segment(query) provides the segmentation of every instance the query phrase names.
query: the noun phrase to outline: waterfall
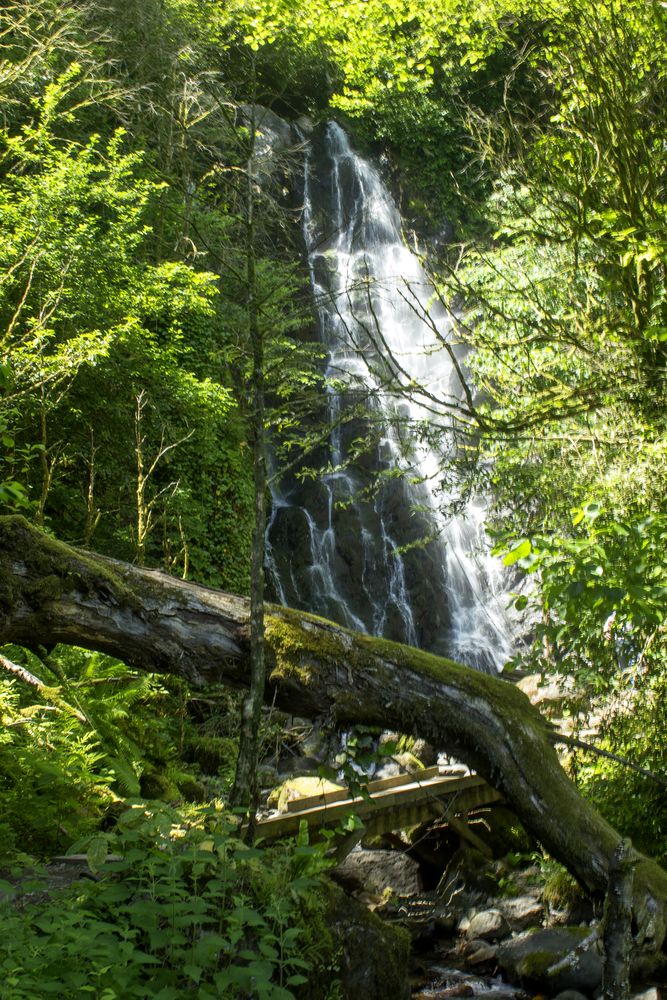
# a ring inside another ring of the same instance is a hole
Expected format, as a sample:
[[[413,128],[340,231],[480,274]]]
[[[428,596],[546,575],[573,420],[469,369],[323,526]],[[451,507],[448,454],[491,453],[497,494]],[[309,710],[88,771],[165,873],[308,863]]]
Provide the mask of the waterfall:
[[[409,250],[402,236],[400,215],[377,170],[351,150],[347,136],[337,124],[331,122],[310,141],[305,163],[303,229],[320,336],[328,351],[326,409],[331,428],[324,475],[312,483],[284,482],[276,493],[267,535],[268,567],[278,598],[287,604],[320,613],[350,627],[422,647],[485,670],[499,670],[512,654],[512,625],[507,611],[508,593],[500,562],[491,556],[484,530],[484,505],[478,498],[466,502],[457,517],[446,513],[455,500],[451,487],[444,488],[442,470],[455,449],[453,427],[465,395],[461,353],[454,343],[451,317],[437,298],[417,255]],[[371,428],[377,429],[372,455],[351,459],[354,442]],[[370,418],[346,423],[340,417],[354,400],[364,400]]]

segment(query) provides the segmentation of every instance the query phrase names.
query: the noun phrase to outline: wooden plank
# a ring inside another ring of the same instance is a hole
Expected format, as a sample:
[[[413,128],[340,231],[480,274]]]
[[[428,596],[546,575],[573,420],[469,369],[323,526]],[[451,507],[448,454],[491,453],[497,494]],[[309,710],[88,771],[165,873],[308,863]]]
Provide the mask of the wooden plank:
[[[441,771],[437,765],[432,767],[417,770],[413,773],[396,775],[388,778],[371,781],[367,783],[366,788],[370,794],[390,788],[414,783],[416,781],[423,781],[439,775]],[[342,788],[335,791],[323,792],[288,801],[287,806],[287,812],[295,812],[310,808],[335,802],[354,799],[347,788]]]
[[[299,812],[303,810],[327,805],[327,804],[350,799],[349,789],[346,787],[342,787],[336,790],[327,792],[321,792],[316,794],[294,799],[287,802],[287,812]]]
[[[401,774],[382,779],[376,779],[369,782],[367,788],[372,795],[375,791],[381,791],[385,789],[411,783],[415,781],[423,782],[441,774],[439,765],[434,766],[416,770],[407,774]]]
[[[422,783],[413,782],[408,786],[388,789],[375,795],[371,800],[349,798],[345,800],[264,819],[258,822],[256,827],[258,835],[270,839],[290,835],[298,830],[300,822],[304,820],[316,827],[336,826],[346,815],[353,812],[363,820],[367,818],[371,821],[384,810],[398,809],[423,802],[426,806],[430,800],[434,803],[441,797],[453,797],[452,809],[456,812],[498,800],[501,796],[477,776],[471,775],[466,777],[448,776],[439,776]],[[443,810],[434,808],[434,815],[441,814]]]
[[[489,785],[483,784],[470,787],[457,793],[456,798],[441,811],[441,815],[446,819],[446,813],[449,809],[453,814],[460,814],[467,813],[475,809],[495,803],[503,801],[503,796]]]
[[[368,817],[364,821],[370,834],[383,834],[433,820],[439,820],[447,825],[446,814],[448,807],[452,814],[460,813],[464,814],[502,800],[502,796],[488,785],[478,785],[459,792],[453,797],[436,799],[432,798],[407,807],[400,804],[391,809],[384,809]]]
[[[458,818],[449,811],[446,814],[447,823],[451,829],[458,833],[459,837],[465,840],[475,848],[485,857],[489,860],[492,860],[493,853],[490,847],[470,829],[466,821],[462,818]]]
[[[380,808],[391,807],[395,805],[407,805],[431,798],[438,798],[443,795],[449,795],[483,783],[483,779],[476,776],[463,777],[438,776],[422,782],[412,782],[407,785],[378,792],[372,798],[370,802],[364,802],[364,809],[366,813],[372,812],[375,807]]]

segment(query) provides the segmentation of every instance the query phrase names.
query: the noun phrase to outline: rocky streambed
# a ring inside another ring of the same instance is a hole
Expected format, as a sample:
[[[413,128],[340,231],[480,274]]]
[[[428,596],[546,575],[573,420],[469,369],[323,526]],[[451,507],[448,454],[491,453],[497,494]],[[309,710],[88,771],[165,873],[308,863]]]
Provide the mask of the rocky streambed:
[[[332,877],[387,924],[407,929],[412,940],[408,991],[414,1000],[436,1000],[447,997],[540,998],[559,1000],[593,1000],[601,996],[603,959],[597,932],[597,916],[565,875],[557,872],[547,876],[537,865],[522,861],[508,873],[507,860],[489,861],[467,849],[459,850],[447,869],[444,880],[436,890],[420,891],[420,867],[407,851],[357,848],[332,872]],[[656,969],[647,977],[638,970],[630,996],[643,1000],[664,1000],[666,976]],[[482,893],[478,885],[492,873],[496,873],[496,891]],[[383,992],[381,982],[373,995],[388,1000],[398,999]],[[469,878],[472,865],[478,877],[475,886]]]
[[[602,996],[603,953],[597,930],[600,917],[571,877],[530,842],[517,818],[502,805],[485,807],[467,818],[471,837],[463,837],[443,820],[363,840],[329,873],[355,910],[363,906],[373,919],[372,948],[369,952],[364,934],[346,935],[342,956],[343,997],[368,1000],[436,1000],[447,997],[540,998],[544,1000],[596,1000]],[[667,1000],[665,969],[634,969],[631,997],[637,1000]],[[315,782],[322,747],[311,731],[288,763],[301,778],[310,771]],[[397,930],[410,935],[409,957],[398,979],[394,961],[390,985],[384,976],[381,949],[395,957]],[[393,755],[379,770],[380,775],[415,768],[415,749],[426,764],[436,758],[431,748],[419,745],[407,752]],[[301,786],[287,778],[271,801],[284,809]],[[395,734],[384,734],[387,742],[395,741]],[[388,933],[383,942],[381,927]]]

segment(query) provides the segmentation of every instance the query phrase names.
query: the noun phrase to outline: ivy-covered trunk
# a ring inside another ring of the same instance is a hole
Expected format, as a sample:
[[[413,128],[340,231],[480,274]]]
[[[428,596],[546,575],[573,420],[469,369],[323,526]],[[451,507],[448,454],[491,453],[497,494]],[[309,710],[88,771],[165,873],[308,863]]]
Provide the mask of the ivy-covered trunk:
[[[592,896],[603,899],[608,887],[609,860],[622,838],[579,793],[562,769],[553,746],[553,731],[524,695],[510,683],[413,648],[353,632],[306,613],[268,606],[266,610],[267,676],[262,698],[284,710],[313,718],[325,715],[340,726],[361,723],[386,727],[421,736],[465,761],[502,793],[527,828],[555,858],[561,861]],[[140,669],[175,673],[198,685],[214,681],[247,688],[250,682],[250,608],[249,601],[68,546],[52,539],[20,517],[0,518],[0,643],[14,642],[25,645],[66,643],[109,653]],[[634,883],[632,892],[634,948],[651,953],[661,950],[667,929],[667,873],[653,861],[633,851]]]
[[[264,627],[264,569],[266,522],[266,498],[267,480],[266,473],[264,338],[259,322],[256,267],[255,228],[255,191],[254,150],[256,138],[256,126],[253,106],[249,143],[249,154],[246,167],[246,243],[245,247],[248,321],[248,331],[252,354],[252,377],[251,381],[254,502],[254,520],[252,546],[250,599],[250,686],[242,711],[239,752],[231,798],[232,805],[250,807],[256,796],[256,779],[259,744],[259,731],[266,678]]]

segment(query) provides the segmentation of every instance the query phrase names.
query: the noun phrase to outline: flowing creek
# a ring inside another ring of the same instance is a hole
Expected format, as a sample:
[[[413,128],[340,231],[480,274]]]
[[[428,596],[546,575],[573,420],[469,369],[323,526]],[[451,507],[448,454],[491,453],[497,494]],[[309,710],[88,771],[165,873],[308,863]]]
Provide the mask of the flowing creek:
[[[444,1000],[448,998],[462,997],[492,1000],[523,1000],[527,995],[523,990],[503,981],[497,977],[480,976],[455,968],[433,962],[427,964],[412,995],[415,1000]]]
[[[484,503],[478,498],[458,502],[460,512],[454,517],[440,512],[458,503],[454,487],[444,483],[453,449],[454,427],[466,390],[448,313],[434,298],[433,289],[419,259],[404,243],[399,213],[377,170],[353,151],[343,130],[334,122],[315,130],[307,149],[303,193],[303,230],[320,337],[328,352],[326,414],[331,430],[325,462],[327,471],[314,482],[284,481],[274,493],[272,516],[267,533],[268,571],[278,601],[327,616],[349,627],[423,648],[491,672],[498,671],[513,653],[513,624],[507,611],[508,585],[498,559],[491,557],[484,529]],[[340,418],[346,406],[365,399],[370,417],[347,424]],[[355,441],[372,426],[377,430],[372,453],[354,457]],[[440,433],[435,444],[428,441],[436,427]]]

